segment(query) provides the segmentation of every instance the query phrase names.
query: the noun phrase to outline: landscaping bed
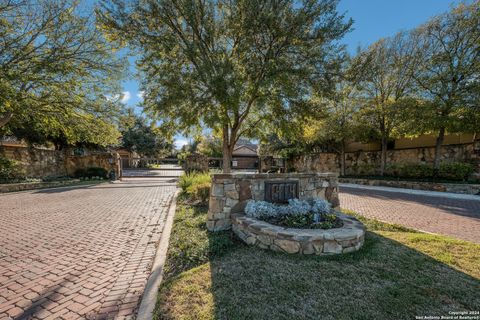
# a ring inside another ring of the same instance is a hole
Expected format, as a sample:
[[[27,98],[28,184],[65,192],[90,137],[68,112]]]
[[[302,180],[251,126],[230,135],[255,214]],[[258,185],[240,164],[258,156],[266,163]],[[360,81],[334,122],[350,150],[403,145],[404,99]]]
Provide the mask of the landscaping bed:
[[[282,227],[241,214],[232,214],[232,230],[239,238],[247,244],[266,249],[293,254],[304,254],[308,255],[312,254],[321,255],[348,253],[359,250],[364,242],[365,228],[362,223],[353,217],[339,213],[336,213],[336,219],[342,222],[341,226],[327,229],[314,228],[312,229],[290,228]]]
[[[395,225],[383,223],[357,216],[368,228],[363,248],[359,251],[344,255],[328,256],[303,256],[263,250],[245,245],[230,231],[210,233],[206,228],[207,210],[205,206],[184,205],[180,197],[165,266],[164,280],[159,292],[154,318],[159,319],[413,319],[417,316],[448,315],[450,311],[480,310],[480,245],[437,235],[426,234]]]

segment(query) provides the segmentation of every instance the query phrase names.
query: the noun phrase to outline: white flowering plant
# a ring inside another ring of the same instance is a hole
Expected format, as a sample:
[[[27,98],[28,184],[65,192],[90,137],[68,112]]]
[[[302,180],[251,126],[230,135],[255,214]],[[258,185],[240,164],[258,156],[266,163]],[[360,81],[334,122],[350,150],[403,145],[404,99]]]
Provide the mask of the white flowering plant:
[[[327,201],[323,199],[314,199],[311,208],[312,212],[316,214],[328,214],[332,211],[331,204]]]
[[[264,218],[273,217],[277,215],[278,215],[277,209],[275,205],[271,203],[264,201],[254,201],[252,200],[247,203],[245,210],[246,215],[255,218]]]
[[[331,204],[325,200],[316,198],[310,201],[295,199],[290,199],[286,205],[276,204],[263,201],[257,201],[251,200],[246,204],[245,213],[247,216],[270,222],[279,225],[288,227],[309,228],[322,228],[326,229],[336,227],[341,223],[332,212]]]

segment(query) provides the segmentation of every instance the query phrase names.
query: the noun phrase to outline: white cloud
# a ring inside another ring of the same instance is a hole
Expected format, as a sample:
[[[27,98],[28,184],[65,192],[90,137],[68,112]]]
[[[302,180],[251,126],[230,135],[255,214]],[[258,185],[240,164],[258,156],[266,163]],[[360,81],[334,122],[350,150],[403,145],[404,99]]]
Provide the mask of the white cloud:
[[[144,91],[140,91],[135,95],[141,100],[143,100],[144,96]]]
[[[185,139],[176,139],[174,142],[176,149],[181,149],[183,146],[188,144],[188,141]]]
[[[129,91],[125,91],[123,92],[122,93],[122,97],[121,101],[122,103],[126,103],[129,99],[130,101],[131,95]]]

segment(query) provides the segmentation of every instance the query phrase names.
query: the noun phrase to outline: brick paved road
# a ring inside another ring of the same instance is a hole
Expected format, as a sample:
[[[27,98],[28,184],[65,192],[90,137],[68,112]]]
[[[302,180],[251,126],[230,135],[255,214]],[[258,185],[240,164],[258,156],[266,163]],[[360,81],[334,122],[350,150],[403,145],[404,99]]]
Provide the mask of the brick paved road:
[[[183,174],[183,170],[182,168],[177,166],[177,168],[159,169],[123,169],[122,174],[123,177],[164,177],[162,178],[171,177],[178,177],[182,175]]]
[[[342,186],[340,189],[340,199],[341,207],[357,212],[367,217],[374,218],[382,221],[394,223],[416,229],[439,234],[449,235],[457,238],[480,243],[480,201],[407,194],[396,192],[350,188]]]
[[[85,187],[49,189],[0,195],[0,319],[83,319],[132,318],[139,303],[161,233],[164,219],[175,190],[175,180],[139,178],[117,183]]]

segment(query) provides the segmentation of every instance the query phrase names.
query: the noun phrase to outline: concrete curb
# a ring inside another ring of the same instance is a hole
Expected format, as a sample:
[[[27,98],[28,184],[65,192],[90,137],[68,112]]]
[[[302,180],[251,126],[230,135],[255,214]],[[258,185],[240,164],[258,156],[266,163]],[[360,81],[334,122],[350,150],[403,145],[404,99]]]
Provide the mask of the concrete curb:
[[[153,318],[153,312],[155,307],[158,290],[163,278],[163,269],[166,259],[170,236],[173,224],[176,207],[176,202],[179,191],[178,188],[173,197],[165,219],[165,223],[160,240],[153,263],[151,273],[148,279],[136,317],[137,320],[149,320]]]
[[[361,185],[357,184],[339,183],[340,189],[340,193],[343,186],[345,188],[359,189],[380,191],[409,194],[414,195],[437,197],[454,199],[465,200],[469,200],[480,201],[480,196],[476,195],[463,194],[443,192],[429,191],[423,190],[407,189],[390,187],[374,186]]]

